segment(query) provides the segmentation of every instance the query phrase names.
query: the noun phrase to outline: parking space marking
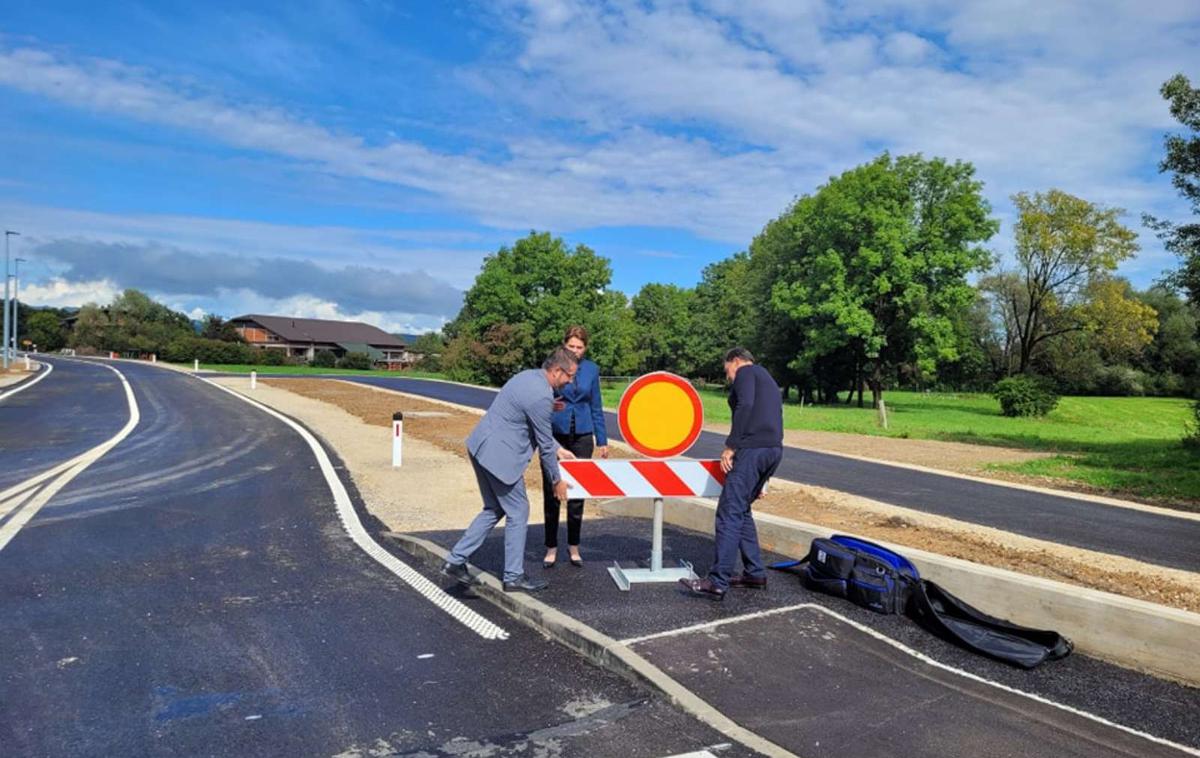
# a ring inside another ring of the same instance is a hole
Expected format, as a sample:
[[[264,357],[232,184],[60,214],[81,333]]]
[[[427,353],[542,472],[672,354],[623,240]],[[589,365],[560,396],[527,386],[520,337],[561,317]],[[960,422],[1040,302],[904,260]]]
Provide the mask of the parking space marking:
[[[928,665],[979,683],[1064,711],[1093,722],[1116,729],[1192,756],[1200,756],[1200,749],[1180,744],[1109,720],[1095,714],[990,680],[973,673],[942,663],[920,652],[869,627],[818,604],[806,603],[684,627],[621,641],[630,646],[650,640],[686,634],[799,610],[811,609],[844,623]]]
[[[439,586],[386,550],[372,538],[360,521],[347,492],[324,449],[308,430],[282,413],[204,377],[194,377],[247,403],[283,422],[302,437],[316,458],[334,499],[337,512],[344,528],[354,543],[376,561],[426,599],[484,639],[495,640],[507,640],[509,633],[447,593]]]

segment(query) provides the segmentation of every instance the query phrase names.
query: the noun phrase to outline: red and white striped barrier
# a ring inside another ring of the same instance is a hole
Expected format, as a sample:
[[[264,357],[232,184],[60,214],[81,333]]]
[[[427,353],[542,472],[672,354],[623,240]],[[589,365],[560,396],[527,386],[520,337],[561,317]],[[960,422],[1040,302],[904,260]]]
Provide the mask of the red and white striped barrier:
[[[725,480],[725,474],[721,470],[719,460],[681,460],[571,460],[559,462],[563,477],[568,483],[568,494],[570,498],[591,499],[637,497],[655,498],[672,497],[719,497]]]

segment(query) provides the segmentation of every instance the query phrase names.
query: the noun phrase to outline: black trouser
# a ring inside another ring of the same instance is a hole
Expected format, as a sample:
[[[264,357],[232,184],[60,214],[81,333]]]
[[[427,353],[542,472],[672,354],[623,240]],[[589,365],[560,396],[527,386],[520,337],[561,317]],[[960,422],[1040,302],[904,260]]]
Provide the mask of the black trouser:
[[[545,547],[556,548],[558,543],[558,529],[560,510],[560,502],[555,496],[550,476],[543,470],[543,483],[545,530]],[[594,450],[593,434],[554,434],[555,438],[560,445],[571,452],[578,458],[591,458]],[[578,546],[580,542],[584,503],[583,499],[567,500],[567,522],[568,546]]]

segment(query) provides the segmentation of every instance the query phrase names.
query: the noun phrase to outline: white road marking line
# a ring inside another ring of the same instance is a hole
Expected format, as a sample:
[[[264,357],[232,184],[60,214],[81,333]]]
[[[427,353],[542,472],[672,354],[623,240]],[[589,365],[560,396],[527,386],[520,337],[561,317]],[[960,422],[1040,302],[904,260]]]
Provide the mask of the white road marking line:
[[[811,603],[804,603],[730,617],[714,621],[673,629],[638,637],[621,640],[620,643],[628,646],[654,639],[689,633],[760,618],[787,613],[792,611],[816,606]]]
[[[990,680],[975,674],[940,662],[870,627],[860,623],[818,604],[807,603],[700,624],[622,641],[625,645],[631,645],[648,640],[683,634],[802,609],[813,609],[844,623],[907,654],[928,665],[988,686],[1053,707],[1080,717],[1194,756],[1200,756],[1200,749],[1189,747],[1109,720],[1101,716]]]
[[[123,374],[111,366],[104,366],[119,376],[125,392],[130,414],[130,418],[124,427],[113,437],[70,461],[13,488],[8,491],[23,492],[32,482],[37,483],[57,474],[56,478],[39,491],[34,498],[18,511],[0,529],[0,551],[4,548],[47,502],[66,485],[129,435],[140,421],[140,411],[131,386]]]
[[[303,438],[313,453],[333,495],[339,517],[346,532],[362,550],[436,606],[485,639],[505,640],[509,637],[508,632],[468,607],[411,567],[398,559],[373,540],[357,516],[347,491],[335,471],[332,463],[323,448],[307,429],[286,416],[261,403],[203,377],[194,377],[255,407],[285,423]]]
[[[0,402],[27,389],[37,384],[49,375],[53,371],[53,366],[47,362],[42,361],[38,362],[45,368],[36,377],[27,383],[13,389],[0,393]]]
[[[38,492],[39,487],[33,487],[7,500],[0,501],[0,522],[3,522],[11,513],[15,512]]]
[[[669,756],[666,758],[719,758],[716,755],[708,750],[701,750],[682,754],[678,754],[673,756]]]

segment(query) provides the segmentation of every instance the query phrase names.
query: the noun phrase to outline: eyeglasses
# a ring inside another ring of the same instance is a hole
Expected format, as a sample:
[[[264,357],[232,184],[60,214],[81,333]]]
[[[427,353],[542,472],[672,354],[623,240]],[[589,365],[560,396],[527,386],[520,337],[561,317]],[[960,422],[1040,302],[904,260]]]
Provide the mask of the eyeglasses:
[[[564,375],[565,375],[569,382],[574,379],[577,372],[577,370],[575,371],[569,372],[562,368],[558,366],[558,371]]]

